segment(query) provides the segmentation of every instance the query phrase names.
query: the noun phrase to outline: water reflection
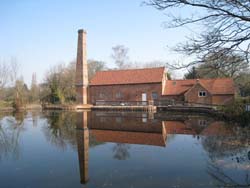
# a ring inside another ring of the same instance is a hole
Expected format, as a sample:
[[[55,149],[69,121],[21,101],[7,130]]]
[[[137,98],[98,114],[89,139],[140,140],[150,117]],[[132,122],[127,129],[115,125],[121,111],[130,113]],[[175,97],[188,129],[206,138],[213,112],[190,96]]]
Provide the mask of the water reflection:
[[[77,125],[76,123],[77,131],[77,137],[78,155],[79,164],[81,183],[83,184],[87,183],[87,182],[89,178],[88,172],[89,154],[89,138],[88,119],[88,113],[86,112],[81,112],[83,113],[78,113],[77,118]]]
[[[0,116],[0,162],[4,157],[6,158],[10,157],[16,160],[19,158],[20,149],[19,144],[19,138],[22,131],[24,131],[24,121],[25,113],[17,113],[16,112],[15,117],[11,116]]]
[[[192,135],[201,141],[202,145],[207,152],[209,157],[207,164],[207,172],[216,183],[215,184],[219,186],[231,186],[236,187],[245,186],[249,186],[249,159],[246,153],[249,149],[249,138],[244,130],[244,133],[239,127],[227,126],[224,122],[211,120],[212,119],[191,118],[184,121],[162,120],[154,119],[152,115],[148,115],[149,118],[145,121],[145,114],[130,114],[123,113],[119,114],[107,113],[103,112],[91,113],[84,112],[82,113],[78,113],[78,119],[77,126],[79,129],[77,134],[78,150],[81,178],[81,182],[86,183],[88,179],[88,165],[89,133],[99,142],[111,142],[115,143],[112,150],[114,159],[123,160],[128,159],[131,155],[129,151],[131,144],[150,145],[155,146],[166,147],[167,141],[171,141],[173,139],[173,135],[179,134]],[[242,178],[244,175],[245,182],[234,175],[228,174],[226,173],[234,168],[241,170],[245,170],[245,174],[243,171]],[[231,160],[236,160],[239,165],[232,164]],[[237,181],[243,182],[238,184]]]
[[[113,156],[114,159],[123,160],[125,160],[129,158],[130,156],[129,150],[130,146],[126,144],[121,143],[117,143],[113,148],[114,155]]]
[[[7,159],[21,160],[23,155],[30,155],[31,150],[26,149],[33,146],[33,150],[38,147],[31,141],[40,145],[37,151],[41,150],[48,157],[47,161],[49,170],[58,159],[66,159],[61,163],[61,167],[51,178],[59,185],[66,185],[66,181],[73,182],[72,178],[78,178],[76,183],[87,184],[88,187],[99,187],[103,186],[114,187],[226,187],[249,187],[250,177],[250,129],[246,127],[241,127],[234,125],[230,125],[224,122],[201,116],[184,116],[180,115],[175,117],[165,114],[130,113],[96,112],[89,112],[85,111],[76,113],[70,112],[31,112],[19,114],[0,116],[0,164],[3,170],[0,169],[0,175],[3,177]],[[56,180],[57,174],[68,171],[66,164],[70,160],[74,160],[74,157],[66,158],[69,156],[78,156],[77,166],[80,174],[69,174],[59,181]],[[32,167],[37,171],[46,167],[34,166],[40,162],[31,158]],[[53,149],[45,150],[52,147],[58,149],[55,154]],[[46,142],[40,141],[42,136]],[[25,171],[23,179],[27,179]],[[38,134],[40,140],[36,141]]]
[[[71,112],[65,113],[61,113],[60,111],[57,111],[53,112],[45,112],[44,115],[45,116],[47,121],[43,127],[42,131],[43,131],[47,141],[61,149],[64,150],[69,146],[73,146],[76,147],[76,134],[75,130],[76,118],[76,114]]]

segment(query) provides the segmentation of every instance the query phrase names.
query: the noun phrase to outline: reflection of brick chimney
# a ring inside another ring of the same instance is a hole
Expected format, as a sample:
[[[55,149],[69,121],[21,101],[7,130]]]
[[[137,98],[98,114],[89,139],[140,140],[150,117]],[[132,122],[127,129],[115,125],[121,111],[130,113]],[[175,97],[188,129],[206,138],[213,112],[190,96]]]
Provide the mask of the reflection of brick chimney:
[[[88,182],[89,178],[88,168],[89,166],[89,138],[88,119],[88,112],[84,111],[85,112],[77,113],[77,125],[76,123],[77,129],[76,135],[77,137],[78,154],[79,166],[81,182],[82,184],[86,184]]]
[[[87,104],[87,96],[88,78],[87,57],[86,46],[86,31],[82,30],[78,30],[78,38],[77,55],[76,70],[76,74],[75,83],[77,96],[76,100],[78,104]]]

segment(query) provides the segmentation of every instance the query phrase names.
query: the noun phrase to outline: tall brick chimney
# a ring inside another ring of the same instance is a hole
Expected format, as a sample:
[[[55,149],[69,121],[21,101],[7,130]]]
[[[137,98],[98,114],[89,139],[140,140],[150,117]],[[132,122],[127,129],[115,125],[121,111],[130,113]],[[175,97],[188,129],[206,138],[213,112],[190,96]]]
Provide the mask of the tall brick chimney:
[[[84,29],[79,29],[81,30],[78,30],[78,38],[77,55],[76,70],[76,74],[75,83],[77,96],[76,100],[78,104],[87,104],[87,99],[88,93],[87,95],[88,79],[88,74],[87,61],[86,42],[86,31],[82,30]]]

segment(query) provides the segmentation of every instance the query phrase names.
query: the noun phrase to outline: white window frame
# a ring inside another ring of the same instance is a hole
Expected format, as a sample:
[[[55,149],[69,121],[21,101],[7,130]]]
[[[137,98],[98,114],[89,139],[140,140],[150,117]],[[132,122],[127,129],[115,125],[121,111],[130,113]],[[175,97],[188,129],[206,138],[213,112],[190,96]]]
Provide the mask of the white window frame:
[[[198,92],[198,97],[206,97],[207,96],[207,92],[203,90],[199,91]],[[202,95],[199,94],[203,93],[202,94]]]

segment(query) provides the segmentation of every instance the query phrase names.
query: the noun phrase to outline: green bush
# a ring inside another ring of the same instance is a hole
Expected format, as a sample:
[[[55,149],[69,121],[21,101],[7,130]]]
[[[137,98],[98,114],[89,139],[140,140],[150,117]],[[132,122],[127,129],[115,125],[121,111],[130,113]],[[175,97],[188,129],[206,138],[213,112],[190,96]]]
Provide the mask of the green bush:
[[[228,117],[232,120],[239,122],[240,124],[245,126],[246,125],[250,125],[250,112],[247,112],[246,109],[246,105],[249,104],[250,106],[250,97],[247,97],[243,98],[237,98],[233,104],[223,107],[222,110],[226,115]]]
[[[10,106],[12,106],[11,102],[5,101],[0,100],[0,108],[12,107]]]

